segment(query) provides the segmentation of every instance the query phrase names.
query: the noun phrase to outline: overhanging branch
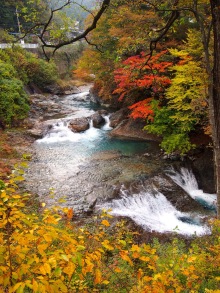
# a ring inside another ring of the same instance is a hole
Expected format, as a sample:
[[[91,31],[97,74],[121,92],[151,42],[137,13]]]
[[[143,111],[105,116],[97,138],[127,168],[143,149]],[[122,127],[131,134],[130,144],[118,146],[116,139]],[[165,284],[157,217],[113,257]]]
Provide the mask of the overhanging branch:
[[[76,42],[80,40],[85,39],[88,43],[87,36],[90,32],[96,28],[98,22],[102,15],[108,7],[111,1],[112,0],[103,0],[103,1],[100,8],[96,14],[92,14],[93,16],[93,20],[91,25],[87,27],[84,31],[75,37],[72,38],[66,41],[63,41],[58,44],[53,44],[47,43],[44,39],[44,35],[47,29],[53,18],[53,14],[58,10],[60,10],[65,6],[71,3],[68,0],[67,3],[58,9],[54,10],[51,10],[51,13],[49,18],[47,22],[44,26],[43,30],[40,36],[39,37],[42,43],[42,48],[45,54],[45,48],[52,48],[53,50],[53,54],[52,52],[53,56],[57,50],[62,47]],[[47,59],[49,59],[49,58],[46,54]]]

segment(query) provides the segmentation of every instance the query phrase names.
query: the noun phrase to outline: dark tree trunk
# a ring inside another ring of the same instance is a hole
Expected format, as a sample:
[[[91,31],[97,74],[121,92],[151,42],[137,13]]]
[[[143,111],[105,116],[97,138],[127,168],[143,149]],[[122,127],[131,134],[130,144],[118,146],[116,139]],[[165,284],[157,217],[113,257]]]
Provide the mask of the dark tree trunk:
[[[216,183],[217,201],[217,215],[220,219],[220,0],[210,0],[211,8],[213,23],[214,45],[214,61],[213,74],[212,89],[212,93],[210,99],[210,110],[212,126],[212,131],[214,148],[215,170]]]

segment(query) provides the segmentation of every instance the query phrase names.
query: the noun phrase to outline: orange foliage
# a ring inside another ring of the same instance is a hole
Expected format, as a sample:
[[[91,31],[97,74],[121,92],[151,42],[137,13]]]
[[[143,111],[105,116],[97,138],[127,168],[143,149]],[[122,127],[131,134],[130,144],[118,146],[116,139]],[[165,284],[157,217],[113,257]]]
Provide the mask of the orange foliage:
[[[167,69],[172,65],[172,62],[162,61],[161,57],[165,55],[168,51],[164,50],[154,56],[150,58],[149,54],[142,52],[138,55],[130,57],[123,62],[124,66],[115,70],[114,78],[117,86],[113,93],[119,95],[119,101],[121,101],[127,97],[132,95],[132,93],[136,90],[141,93],[141,97],[146,94],[145,91],[148,90],[148,95],[155,96],[155,94],[159,95],[163,94],[165,88],[171,84],[171,80],[166,74]],[[147,98],[132,105],[128,108],[132,111],[130,115],[133,119],[141,118],[144,119],[153,120],[153,116],[154,114],[150,104],[151,98]]]
[[[148,98],[144,100],[136,103],[129,107],[132,111],[130,115],[131,118],[135,119],[140,118],[144,119],[149,118],[147,119],[153,121],[153,117],[154,113],[151,107],[150,103],[152,99],[150,98]]]
[[[123,62],[124,67],[117,69],[114,73],[114,77],[117,87],[113,93],[115,94],[119,94],[119,101],[122,101],[126,95],[136,88],[141,90],[145,89],[149,89],[154,93],[163,92],[165,87],[171,84],[170,78],[165,75],[167,68],[171,66],[173,62],[162,61],[158,60],[168,51],[163,51],[150,58],[149,59],[149,55],[143,52],[138,55],[130,57]]]

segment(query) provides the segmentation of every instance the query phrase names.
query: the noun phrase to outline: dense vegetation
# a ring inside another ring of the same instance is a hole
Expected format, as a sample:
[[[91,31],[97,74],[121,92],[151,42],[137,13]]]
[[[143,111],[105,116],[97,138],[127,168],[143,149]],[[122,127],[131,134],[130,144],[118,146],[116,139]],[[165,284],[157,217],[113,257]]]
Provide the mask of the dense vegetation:
[[[49,211],[42,203],[43,210],[42,215],[36,214],[37,205],[32,207],[32,213],[30,209],[30,203],[26,206],[30,195],[18,193],[16,183],[22,180],[23,171],[18,168],[7,182],[0,181],[0,215],[1,219],[0,242],[0,292],[36,292],[40,293],[59,292],[148,292],[156,293],[161,292],[219,292],[220,280],[220,222],[212,222],[212,235],[189,240],[185,243],[175,238],[167,244],[161,244],[157,241],[146,244],[137,243],[137,233],[130,233],[122,221],[111,226],[111,218],[105,213],[88,224],[80,227],[72,219],[74,215],[72,209],[65,209],[55,208]]]
[[[202,42],[202,37],[198,25],[191,21],[189,14],[185,13],[174,28],[158,46],[151,57],[149,50],[149,43],[153,36],[148,33],[156,30],[155,26],[163,25],[163,21],[159,12],[153,11],[149,5],[143,5],[144,1],[138,1],[132,5],[126,1],[112,1],[112,5],[105,16],[100,20],[98,28],[90,35],[90,41],[100,48],[100,52],[89,46],[78,64],[78,69],[74,72],[80,77],[85,76],[86,72],[92,73],[96,76],[95,82],[98,93],[102,98],[115,101],[116,97],[120,102],[120,107],[128,105],[131,111],[130,116],[135,119],[145,119],[147,124],[145,129],[150,132],[162,135],[163,139],[161,146],[168,153],[176,151],[183,153],[188,152],[193,146],[190,139],[190,134],[196,129],[204,133],[209,133],[209,128],[207,104],[208,77],[205,69]],[[202,14],[206,6],[205,2],[200,8]]]
[[[54,82],[57,80],[57,71],[55,66],[53,62],[49,63],[37,57],[35,54],[29,53],[18,47],[12,49],[0,50],[0,62],[1,66],[0,73],[0,119],[4,124],[9,126],[19,124],[17,123],[26,117],[29,109],[28,97],[24,90],[24,86],[34,82],[39,88],[44,88],[45,86]]]
[[[138,234],[129,231],[122,222],[115,225],[107,214],[91,220],[91,224],[80,226],[72,220],[74,213],[71,209],[56,208],[52,211],[45,208],[45,203],[33,205],[33,197],[20,191],[16,183],[23,180],[21,169],[16,169],[11,177],[3,176],[5,180],[0,182],[0,290],[5,293],[12,292],[153,292],[219,292],[220,282],[220,224],[218,220],[210,223],[212,234],[197,238],[182,241],[176,238],[163,245],[156,240],[151,243],[140,244]],[[202,36],[198,23],[194,22],[187,10],[154,51],[149,53],[148,45],[155,31],[165,24],[167,17],[161,17],[162,12],[153,9],[143,1],[114,0],[106,13],[100,20],[96,29],[90,34],[88,42],[96,45],[87,48],[78,63],[78,68],[73,72],[77,77],[91,79],[91,74],[95,74],[95,88],[101,97],[120,107],[130,107],[130,118],[146,120],[146,131],[162,135],[163,139],[161,145],[167,153],[177,151],[182,154],[192,149],[191,134],[194,130],[210,134],[210,123],[208,119],[208,104],[207,99],[209,82],[206,68]],[[23,86],[34,83],[43,88],[57,80],[56,66],[52,62],[48,63],[34,55],[16,47],[0,51],[0,122],[9,126],[16,125],[27,115],[29,107],[27,95]],[[27,23],[20,28],[27,30],[39,20],[43,22],[48,16],[49,1],[34,1],[18,1],[20,20]],[[14,1],[3,1],[2,9],[0,13],[0,28],[19,32],[18,21],[14,14],[15,5]],[[67,12],[57,18],[55,24],[50,26],[51,38],[54,43],[67,40],[67,34],[72,14]],[[210,32],[210,55],[212,58],[212,35],[208,23],[210,16],[208,1],[202,0],[199,7],[201,17],[204,21],[204,28]],[[0,151],[13,152],[10,148],[0,142]],[[169,1],[162,1],[162,9],[169,11]],[[1,39],[6,42],[10,37],[5,33]],[[61,28],[63,24],[68,29],[64,32]],[[39,33],[39,26],[33,33]],[[92,13],[87,22],[91,23]]]

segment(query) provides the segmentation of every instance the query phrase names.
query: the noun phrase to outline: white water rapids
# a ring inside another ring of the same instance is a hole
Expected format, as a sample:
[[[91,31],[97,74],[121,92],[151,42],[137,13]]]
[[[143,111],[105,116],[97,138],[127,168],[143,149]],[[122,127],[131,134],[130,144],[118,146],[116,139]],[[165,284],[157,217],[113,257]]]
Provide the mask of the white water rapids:
[[[131,173],[139,170],[141,162],[135,162],[137,169],[135,169],[133,162],[129,161],[137,152],[138,147],[142,155],[150,145],[146,142],[124,141],[108,138],[107,134],[110,129],[108,116],[104,116],[106,123],[101,129],[94,128],[92,120],[90,122],[90,128],[84,132],[80,133],[74,133],[68,127],[68,123],[72,118],[85,117],[91,116],[94,112],[93,110],[81,107],[71,116],[51,122],[52,126],[44,137],[35,143],[36,158],[30,169],[29,181],[30,187],[46,202],[49,188],[52,187],[62,196],[66,196],[68,205],[73,206],[79,203],[83,205],[87,194],[98,191],[109,184],[113,189],[115,182],[120,181],[124,173],[127,180]],[[202,223],[203,216],[190,213],[184,213],[177,210],[167,199],[163,194],[155,190],[145,189],[137,193],[131,195],[125,188],[121,188],[119,199],[114,199],[97,206],[98,209],[110,209],[111,214],[117,216],[125,216],[130,218],[139,225],[147,230],[161,232],[174,232],[185,235],[202,235],[210,232],[208,227]],[[177,172],[172,169],[169,173],[170,178],[194,199],[211,208],[215,207],[216,196],[212,194],[207,194],[200,190],[197,182],[192,172],[184,168]],[[84,165],[91,166],[90,161],[92,156],[103,151],[114,151],[121,152],[124,157],[124,163],[120,165],[120,162],[111,161],[111,165],[107,167],[105,162],[105,169],[100,163],[98,164],[99,172],[94,170],[94,164],[89,174],[90,178],[87,177],[87,170],[79,167]],[[103,170],[115,168],[113,173],[107,173]],[[48,199],[48,203],[51,200],[54,204],[58,198]],[[84,173],[86,177],[79,177],[83,175]],[[72,103],[71,97],[68,98]],[[65,99],[62,103],[66,103]]]
[[[163,232],[174,232],[185,235],[203,235],[210,232],[209,227],[201,224],[202,216],[196,216],[191,214],[178,211],[166,198],[163,194],[154,190],[154,192],[147,191],[143,191],[137,194],[130,196],[122,188],[121,192],[122,198],[114,200],[101,206],[103,208],[109,210],[111,215],[120,216],[125,216],[130,218],[145,229],[152,231]],[[185,168],[181,168],[180,172],[176,172],[173,170],[169,175],[175,183],[185,190],[193,199],[197,200],[206,207],[215,208],[216,202],[216,195],[204,193],[203,191],[198,188],[198,184],[194,175],[192,172]]]
[[[192,198],[196,200],[202,204],[206,207],[211,209],[215,209],[216,208],[217,200],[217,196],[214,194],[204,193],[203,190],[199,189],[197,181],[192,171],[185,168],[181,168],[179,173],[172,170],[169,171],[168,174],[172,179],[175,183],[185,190]]]

